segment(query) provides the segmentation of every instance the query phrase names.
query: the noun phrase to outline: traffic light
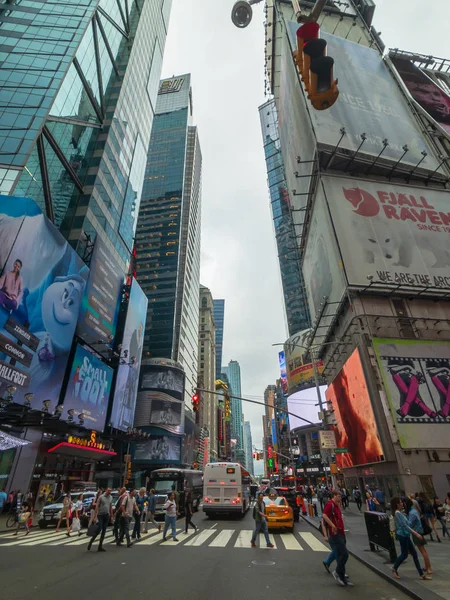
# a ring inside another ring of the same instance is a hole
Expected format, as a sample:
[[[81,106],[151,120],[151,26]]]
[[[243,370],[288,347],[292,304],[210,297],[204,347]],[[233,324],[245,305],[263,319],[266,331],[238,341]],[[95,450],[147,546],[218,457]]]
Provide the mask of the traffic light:
[[[332,106],[337,100],[339,93],[337,86],[337,80],[334,80],[334,58],[327,56],[327,42],[319,37],[320,25],[314,21],[303,25],[297,30],[297,50],[293,53],[304,83],[308,98],[315,109],[320,110],[325,110]]]
[[[192,407],[194,412],[198,412],[199,410],[200,398],[197,390],[192,397]]]

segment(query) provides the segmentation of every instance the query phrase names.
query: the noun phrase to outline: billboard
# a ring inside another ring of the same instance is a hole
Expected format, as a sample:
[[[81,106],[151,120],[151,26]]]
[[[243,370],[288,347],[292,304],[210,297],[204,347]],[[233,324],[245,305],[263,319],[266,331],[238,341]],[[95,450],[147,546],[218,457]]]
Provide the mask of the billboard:
[[[78,414],[84,413],[84,427],[102,432],[104,428],[111,389],[113,370],[85,347],[78,344],[76,350],[70,373],[64,401],[62,419],[79,424]]]
[[[164,463],[171,462],[181,462],[181,446],[182,438],[178,436],[160,435],[152,435],[152,439],[135,443],[134,460],[140,462]]]
[[[321,423],[318,415],[320,409],[316,390],[315,386],[296,392],[287,397],[287,403],[289,414],[289,422],[291,431],[296,428],[309,425],[307,421],[313,423]],[[326,402],[325,393],[327,386],[325,385],[320,385],[320,391],[321,397],[324,407]],[[308,420],[305,421],[298,417]]]
[[[295,391],[308,388],[315,385],[314,370],[309,353],[305,352],[311,329],[309,328],[292,335],[284,344],[285,365],[288,389],[288,393],[292,394]],[[316,361],[316,369],[320,379],[323,372],[323,361]]]
[[[323,177],[323,183],[337,238],[342,255],[346,276],[350,285],[365,287],[372,281],[391,284],[405,285],[420,288],[436,288],[433,292],[447,294],[450,287],[450,193],[404,185],[397,185],[381,182],[358,181],[354,179]]]
[[[336,440],[337,448],[346,449],[346,452],[336,454],[336,460],[339,467],[348,467],[378,462],[384,460],[383,451],[366,382],[358,349],[355,349],[325,393],[326,399],[331,404],[334,411]]]
[[[449,447],[450,402],[450,342],[374,338],[373,343],[397,433],[402,448],[423,448],[436,449]]]
[[[337,305],[341,300],[345,292],[346,285],[338,247],[335,238],[322,186],[319,184],[317,191],[311,220],[307,238],[302,267],[308,301],[310,309],[311,319],[314,321],[325,299],[328,304],[323,313],[324,316],[335,314]]]
[[[280,352],[279,353],[279,362],[281,378],[281,383],[283,394],[287,394],[288,392],[288,383],[286,367],[286,363],[285,354],[284,350]]]
[[[115,391],[110,422],[111,426],[120,430],[125,431],[133,425],[140,368],[147,311],[148,299],[135,279],[133,279],[131,287],[122,342],[121,359],[118,367]]]
[[[396,163],[402,155],[404,145],[408,145],[408,151],[402,160],[403,164],[414,166],[424,157],[420,153],[425,150],[428,154],[419,167],[432,172],[440,165],[419,126],[411,113],[406,100],[378,51],[334,35],[321,32],[321,37],[327,41],[327,53],[334,58],[334,75],[339,81],[340,94],[336,103],[328,109],[321,111],[313,110],[309,111],[318,144],[334,149],[341,136],[340,130],[344,126],[346,133],[338,147],[355,152],[361,144],[361,134],[365,134],[366,138],[359,152],[375,158],[383,148],[383,141],[386,137],[389,143],[381,157]],[[292,50],[296,49],[296,32],[299,27],[297,22],[288,22],[288,30]]]
[[[13,395],[13,401],[22,405],[26,400],[24,395],[29,393],[30,407],[41,409],[45,400],[50,400],[48,408],[51,413],[58,403],[84,291],[89,270],[59,232],[31,199],[19,197],[0,196],[0,396],[10,384],[18,388]]]
[[[109,345],[113,341],[115,334],[120,303],[124,275],[121,268],[99,236],[97,236],[90,263],[90,274],[82,304],[82,308],[76,334],[85,341],[100,350],[102,345]]]
[[[410,60],[398,58],[392,55],[391,60],[408,90],[416,102],[445,130],[450,134],[450,97],[425,73]]]
[[[172,362],[155,359],[154,364],[143,364],[140,369],[136,411],[134,422],[135,427],[144,427],[155,426],[172,434],[182,434],[184,430],[184,371],[167,363]],[[152,361],[144,361],[147,363]]]

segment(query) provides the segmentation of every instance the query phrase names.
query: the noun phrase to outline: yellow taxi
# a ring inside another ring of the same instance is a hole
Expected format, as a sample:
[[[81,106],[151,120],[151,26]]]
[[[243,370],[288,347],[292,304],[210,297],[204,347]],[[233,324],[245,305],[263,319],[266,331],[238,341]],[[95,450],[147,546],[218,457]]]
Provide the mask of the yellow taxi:
[[[293,510],[285,498],[274,493],[270,493],[269,496],[264,497],[263,501],[265,506],[265,514],[267,521],[268,529],[288,528],[292,533],[294,530],[294,515]]]

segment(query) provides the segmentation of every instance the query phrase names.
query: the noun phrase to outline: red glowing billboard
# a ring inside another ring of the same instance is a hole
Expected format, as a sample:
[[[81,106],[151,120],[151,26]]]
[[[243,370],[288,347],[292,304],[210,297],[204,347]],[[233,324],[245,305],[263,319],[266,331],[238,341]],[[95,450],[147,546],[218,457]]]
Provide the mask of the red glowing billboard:
[[[325,393],[326,399],[332,406],[336,423],[335,430],[337,448],[347,449],[347,452],[336,453],[337,465],[342,468],[377,462],[384,460],[383,451],[379,437],[371,402],[358,350],[357,348],[347,361]]]

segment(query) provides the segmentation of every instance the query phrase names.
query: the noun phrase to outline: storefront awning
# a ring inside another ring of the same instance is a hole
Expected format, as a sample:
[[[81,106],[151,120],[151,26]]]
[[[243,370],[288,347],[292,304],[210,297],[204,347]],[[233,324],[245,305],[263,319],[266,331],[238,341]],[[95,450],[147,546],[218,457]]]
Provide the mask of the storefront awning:
[[[78,457],[84,457],[88,459],[98,460],[104,457],[112,457],[117,455],[116,452],[104,449],[99,449],[66,442],[61,442],[48,450],[48,453],[57,452],[55,453]]]
[[[4,451],[10,449],[20,447],[31,443],[29,441],[15,437],[0,430],[0,451]]]

